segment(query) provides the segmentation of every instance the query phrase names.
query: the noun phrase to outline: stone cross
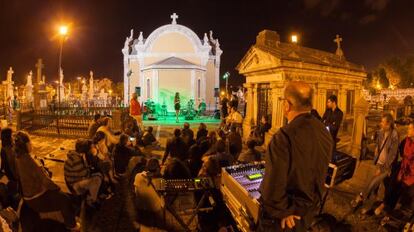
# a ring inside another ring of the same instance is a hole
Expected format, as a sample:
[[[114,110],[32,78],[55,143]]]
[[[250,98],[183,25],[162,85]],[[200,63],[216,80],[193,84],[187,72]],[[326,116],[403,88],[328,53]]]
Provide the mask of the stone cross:
[[[340,59],[343,59],[344,57],[344,53],[341,47],[342,38],[337,34],[335,39],[334,40],[335,43],[337,44],[336,55],[340,57]]]
[[[172,20],[172,24],[177,24],[177,21],[176,20],[180,17],[175,13],[174,13],[170,16]]]
[[[337,44],[337,48],[341,48],[341,43],[343,39],[337,34],[335,40],[334,38],[334,42]]]

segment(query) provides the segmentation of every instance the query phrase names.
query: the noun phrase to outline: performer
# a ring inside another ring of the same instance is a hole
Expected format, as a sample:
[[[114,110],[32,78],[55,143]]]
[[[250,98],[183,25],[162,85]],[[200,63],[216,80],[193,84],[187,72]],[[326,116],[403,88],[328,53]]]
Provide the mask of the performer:
[[[142,115],[141,106],[137,99],[137,94],[135,93],[133,93],[132,96],[130,103],[130,115],[136,120],[138,125],[141,128],[139,129],[143,129],[142,120]]]
[[[258,231],[285,231],[285,229],[293,229],[287,231],[307,231],[322,199],[324,183],[329,163],[332,154],[333,144],[332,138],[322,123],[309,113],[312,108],[313,90],[309,85],[303,82],[290,82],[285,90],[283,108],[284,116],[288,119],[288,124],[282,127],[273,136],[270,142],[266,156],[265,173],[260,189],[261,194],[262,212],[259,220]]]
[[[180,97],[178,92],[176,92],[174,100],[174,108],[176,112],[176,121],[178,124],[179,120],[178,118],[179,114],[181,105],[180,104]]]

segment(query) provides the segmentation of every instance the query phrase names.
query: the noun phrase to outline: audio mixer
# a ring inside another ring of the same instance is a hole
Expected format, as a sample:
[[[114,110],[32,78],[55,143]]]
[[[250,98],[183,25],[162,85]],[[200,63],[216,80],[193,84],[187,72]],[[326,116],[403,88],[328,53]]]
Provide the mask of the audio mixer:
[[[260,205],[258,200],[260,197],[259,188],[265,171],[264,163],[259,163],[255,164],[245,164],[230,166],[222,169],[222,182],[221,189],[225,203],[229,209],[237,223],[240,230],[243,231],[250,231],[258,221]]]

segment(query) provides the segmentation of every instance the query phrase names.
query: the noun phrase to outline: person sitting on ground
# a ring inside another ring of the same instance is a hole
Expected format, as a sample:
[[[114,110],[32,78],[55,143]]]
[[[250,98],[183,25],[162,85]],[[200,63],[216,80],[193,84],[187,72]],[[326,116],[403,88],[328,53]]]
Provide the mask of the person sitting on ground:
[[[60,212],[63,217],[63,224],[70,230],[76,231],[80,228],[76,223],[75,216],[75,212],[67,195],[60,191],[60,189],[50,178],[45,170],[34,160],[30,154],[32,151],[32,147],[30,138],[27,133],[20,131],[16,133],[14,142],[16,154],[16,171],[21,188],[21,191],[24,202],[34,211],[40,214],[45,213]]]
[[[111,152],[115,145],[119,143],[119,136],[115,134],[112,130],[112,119],[108,117],[106,117],[102,119],[102,125],[98,128],[97,132],[103,132],[105,135],[105,141],[106,145],[109,149]]]
[[[117,182],[115,179],[113,171],[113,164],[109,150],[106,144],[106,134],[102,131],[98,131],[93,139],[94,149],[92,149],[93,156],[99,158],[99,162],[98,162],[101,167],[100,168],[104,173],[105,181],[112,183],[112,185]]]
[[[180,136],[181,136],[181,130],[179,129],[175,129],[174,132],[174,137],[168,140],[162,161],[162,164],[164,164],[168,157],[175,158],[177,158],[183,161],[187,159],[188,157],[188,147]]]
[[[164,179],[187,179],[191,178],[191,173],[189,169],[185,163],[179,159],[175,158],[172,158],[168,163],[165,168],[163,176]]]
[[[121,134],[119,144],[116,145],[114,151],[114,167],[116,174],[124,174],[127,168],[128,164],[130,160],[133,156],[143,156],[142,152],[140,151],[138,147],[134,148],[132,145],[131,141],[129,140],[129,136],[125,134]]]
[[[198,174],[201,168],[203,163],[202,160],[202,156],[203,154],[198,144],[193,144],[189,149],[189,155],[188,166],[190,169],[190,170],[192,177],[196,177]]]
[[[250,163],[254,162],[261,161],[262,155],[260,152],[255,149],[256,143],[254,140],[248,140],[247,143],[248,150],[243,153],[239,156],[238,161],[242,163]]]
[[[88,138],[92,139],[100,126],[101,126],[101,121],[100,123],[101,115],[98,113],[94,115],[94,119],[90,124],[88,130]]]
[[[237,160],[239,155],[242,150],[242,138],[240,134],[240,133],[237,132],[236,127],[236,126],[232,125],[229,133],[227,136],[228,145],[229,149],[229,153],[233,156],[234,160]]]
[[[18,180],[17,177],[15,160],[16,158],[16,154],[13,148],[12,128],[5,128],[1,130],[1,145],[2,145],[0,154],[1,158],[1,170],[6,176],[8,180],[7,187],[7,196],[8,194],[7,200],[11,200],[11,202],[6,201],[8,203],[2,206],[7,207],[10,203],[14,206],[18,204],[19,198]]]
[[[160,146],[159,142],[158,142],[153,134],[153,127],[151,126],[149,126],[146,130],[141,139],[141,142],[144,147],[149,146],[158,147]]]
[[[87,197],[86,201],[88,205],[93,206],[93,204],[97,202],[98,193],[102,182],[103,177],[99,174],[91,174],[89,168],[86,164],[85,159],[86,154],[89,152],[91,141],[83,139],[77,139],[75,146],[75,151],[68,151],[67,158],[64,164],[64,173],[65,181],[69,189],[74,193],[80,195],[87,193]]]
[[[234,160],[234,157],[226,152],[226,145],[225,140],[221,140],[218,140],[215,145],[215,153],[214,153],[210,155],[204,155],[202,160],[205,162],[210,158],[215,159],[219,162],[220,166],[221,167],[225,167],[233,164]]]
[[[194,133],[192,129],[190,129],[190,124],[187,122],[185,122],[183,126],[183,128],[181,132],[182,137],[184,141],[187,145],[189,148],[194,142]]]
[[[208,134],[208,132],[207,127],[205,123],[200,123],[196,136],[196,141],[198,142],[202,139],[203,139],[207,138]]]

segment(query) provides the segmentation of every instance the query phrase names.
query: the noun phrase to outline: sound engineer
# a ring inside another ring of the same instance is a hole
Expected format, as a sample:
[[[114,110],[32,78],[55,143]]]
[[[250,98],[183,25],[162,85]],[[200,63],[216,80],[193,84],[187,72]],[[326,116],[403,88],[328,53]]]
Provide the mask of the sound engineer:
[[[313,90],[310,85],[303,82],[290,82],[285,89],[283,101],[283,112],[289,123],[282,127],[273,136],[269,144],[265,158],[265,174],[260,188],[262,209],[258,224],[258,231],[307,231],[317,210],[323,194],[323,187],[329,162],[331,158],[333,146],[333,139],[323,124],[309,113],[312,108]]]

